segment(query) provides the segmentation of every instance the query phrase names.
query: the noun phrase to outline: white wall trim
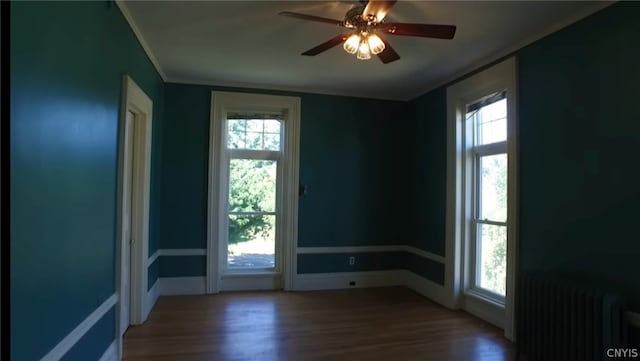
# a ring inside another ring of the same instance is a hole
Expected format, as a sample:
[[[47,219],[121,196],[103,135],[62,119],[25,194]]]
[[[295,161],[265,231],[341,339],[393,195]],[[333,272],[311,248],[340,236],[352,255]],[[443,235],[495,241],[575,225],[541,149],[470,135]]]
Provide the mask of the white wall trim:
[[[159,252],[159,256],[206,256],[208,250],[204,249],[160,249]]]
[[[444,287],[434,282],[412,272],[408,270],[389,270],[385,271],[346,272],[336,273],[300,274],[296,276],[297,279],[295,291],[304,291],[338,289],[375,287],[402,286],[410,288],[425,297],[448,308],[452,308],[448,298]],[[356,281],[355,287],[348,284],[352,281]]]
[[[147,259],[146,267],[151,266],[159,257],[164,256],[206,256],[208,250],[204,249],[158,249],[154,254]]]
[[[505,311],[504,307],[495,304],[491,302],[485,301],[478,297],[467,294],[462,301],[462,308],[469,313],[477,317],[502,329],[504,329],[507,321],[504,316],[505,315]]]
[[[40,361],[56,361],[62,358],[86,333],[110,310],[115,306],[118,300],[118,294],[116,293],[108,298],[96,309],[55,346],[52,350],[47,353]]]
[[[143,49],[146,54],[160,76],[162,80],[166,82],[167,78],[160,65],[160,63],[153,52],[151,48],[143,36],[137,25],[134,20],[126,4],[126,0],[115,0],[116,3],[120,10]]]
[[[382,245],[378,246],[349,246],[341,247],[343,246],[329,247],[297,247],[297,254],[319,254],[342,253],[357,253],[378,252],[382,252],[405,251],[404,246],[398,245]]]
[[[467,75],[487,65],[513,54],[519,50],[545,37],[561,30],[615,3],[616,1],[607,0],[605,1],[593,1],[592,6],[587,7],[575,12],[568,17],[550,26],[538,33],[520,40],[511,46],[498,51],[473,63],[465,68],[447,77],[443,80],[429,85],[407,99],[401,99],[399,100],[411,101],[427,93],[461,79]]]
[[[171,295],[201,295],[206,293],[206,277],[202,276],[200,277],[166,277],[158,278],[157,284],[158,286],[158,294],[162,296]]]
[[[146,264],[147,269],[149,267],[157,260],[160,255],[160,250],[156,250],[153,255],[148,258]]]
[[[98,361],[116,361],[118,360],[117,349],[117,341],[113,341],[105,351]]]
[[[446,257],[441,256],[421,249],[410,246],[403,246],[403,247],[405,251],[428,259],[437,262],[444,264],[446,263]]]
[[[145,308],[144,313],[145,319],[147,319],[152,310],[156,303],[160,294],[159,293],[159,288],[160,288],[159,284],[160,278],[158,278],[153,286],[148,290],[146,300]]]
[[[356,253],[379,252],[408,252],[440,263],[445,264],[446,258],[442,256],[411,246],[403,245],[381,245],[377,246],[360,246],[338,247],[297,247],[297,254],[317,254],[340,253]]]
[[[404,285],[409,288],[419,293],[425,297],[448,308],[453,309],[454,305],[450,303],[450,299],[447,295],[446,290],[443,286],[410,271],[406,270],[404,276]]]

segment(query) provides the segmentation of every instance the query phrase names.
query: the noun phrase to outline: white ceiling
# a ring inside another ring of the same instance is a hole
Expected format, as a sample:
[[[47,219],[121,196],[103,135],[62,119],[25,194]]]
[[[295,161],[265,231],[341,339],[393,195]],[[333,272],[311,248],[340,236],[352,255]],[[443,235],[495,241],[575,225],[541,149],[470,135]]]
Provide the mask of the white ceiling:
[[[449,24],[458,26],[454,40],[446,40],[386,35],[386,39],[400,55],[401,59],[385,65],[376,58],[364,62],[346,53],[340,45],[314,57],[300,56],[303,52],[343,32],[344,28],[277,15],[282,11],[291,11],[341,20],[348,9],[357,2],[343,1],[134,1],[118,3],[165,81],[174,82],[272,89],[402,100],[411,99],[582,18],[612,3],[589,1],[504,1],[498,2],[490,1],[398,1],[384,20],[391,22]]]

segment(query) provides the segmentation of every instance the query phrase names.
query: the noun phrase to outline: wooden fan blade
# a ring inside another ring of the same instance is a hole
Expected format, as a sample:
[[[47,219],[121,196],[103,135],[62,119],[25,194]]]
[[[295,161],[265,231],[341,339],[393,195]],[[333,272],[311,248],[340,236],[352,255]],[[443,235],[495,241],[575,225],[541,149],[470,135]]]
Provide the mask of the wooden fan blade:
[[[282,15],[301,19],[306,20],[325,23],[336,25],[343,26],[343,21],[320,17],[316,16],[297,13],[293,12],[285,11],[284,12],[280,12],[279,15]]]
[[[377,54],[378,58],[385,64],[387,64],[396,60],[400,59],[400,57],[397,53],[391,46],[388,42],[383,39],[381,40],[385,43],[385,48],[381,53]]]
[[[417,24],[406,23],[384,23],[378,24],[378,28],[389,34],[394,35],[413,36],[434,38],[447,39],[453,39],[456,30],[456,26],[450,25]]]
[[[362,15],[365,20],[369,20],[368,16],[375,16],[375,22],[381,22],[387,14],[397,1],[398,0],[370,0],[367,4],[362,14]]]
[[[314,56],[331,48],[337,45],[346,40],[348,36],[352,34],[352,31],[347,33],[341,34],[317,46],[302,53],[301,55],[310,56]]]

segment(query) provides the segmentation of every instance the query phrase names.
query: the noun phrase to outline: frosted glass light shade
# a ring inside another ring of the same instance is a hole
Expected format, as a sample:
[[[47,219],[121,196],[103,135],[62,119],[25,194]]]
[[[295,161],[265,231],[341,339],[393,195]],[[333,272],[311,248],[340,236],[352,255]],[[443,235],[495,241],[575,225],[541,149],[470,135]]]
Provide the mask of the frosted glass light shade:
[[[385,45],[381,38],[374,34],[370,34],[367,39],[368,43],[370,49],[373,54],[378,54],[382,52],[385,48]]]
[[[343,47],[346,52],[350,54],[355,54],[358,50],[361,39],[359,35],[357,34],[353,34],[344,42]]]
[[[357,55],[357,59],[363,60],[367,60],[371,58],[371,52],[369,46],[369,44],[364,40],[362,40],[358,48]]]

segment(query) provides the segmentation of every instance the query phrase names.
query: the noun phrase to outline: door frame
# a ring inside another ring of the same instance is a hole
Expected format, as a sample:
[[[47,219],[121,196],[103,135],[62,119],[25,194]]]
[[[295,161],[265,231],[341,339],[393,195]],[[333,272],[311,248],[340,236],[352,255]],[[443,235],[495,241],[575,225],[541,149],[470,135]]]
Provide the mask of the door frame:
[[[124,75],[122,85],[122,97],[120,110],[118,144],[117,219],[116,260],[116,291],[118,295],[118,302],[116,306],[116,319],[115,336],[118,346],[119,360],[122,356],[122,347],[121,320],[123,315],[122,302],[124,281],[122,277],[125,272],[123,259],[124,255],[123,248],[129,246],[123,236],[124,198],[131,195],[124,194],[124,168],[125,164],[124,143],[127,136],[126,131],[126,115],[128,110],[134,114],[133,123],[133,145],[130,149],[133,153],[132,181],[131,216],[132,221],[131,236],[134,241],[131,246],[130,276],[130,324],[140,324],[145,321],[150,311],[147,306],[147,289],[148,275],[147,271],[149,220],[150,179],[152,120],[152,112],[153,104],[151,100],[133,80],[130,76]]]
[[[282,206],[281,241],[282,283],[284,290],[295,290],[294,280],[297,269],[296,254],[298,217],[299,157],[299,144],[301,99],[296,97],[246,93],[224,92],[213,91],[211,97],[209,152],[208,204],[207,227],[207,254],[206,293],[217,293],[223,290],[222,278],[225,263],[221,261],[222,247],[221,240],[225,222],[218,215],[225,213],[224,205],[221,201],[221,178],[226,172],[219,173],[222,160],[221,151],[226,135],[224,131],[226,109],[236,109],[263,111],[268,110],[284,110],[285,115],[284,140],[284,151],[281,159],[283,168]],[[251,283],[246,283],[247,287],[252,287]]]

